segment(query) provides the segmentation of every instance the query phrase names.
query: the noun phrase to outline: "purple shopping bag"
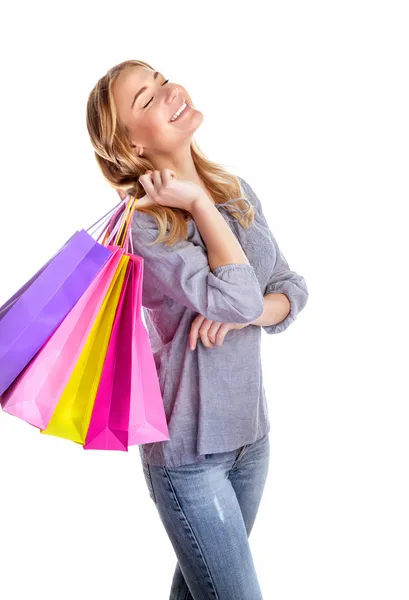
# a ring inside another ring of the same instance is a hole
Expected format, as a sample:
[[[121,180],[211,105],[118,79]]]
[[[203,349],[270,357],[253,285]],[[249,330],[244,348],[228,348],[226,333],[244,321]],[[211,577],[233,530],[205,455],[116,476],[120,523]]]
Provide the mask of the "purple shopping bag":
[[[55,331],[90,285],[111,254],[111,250],[100,244],[87,232],[83,229],[76,232],[46,265],[5,304],[0,310],[0,396],[6,390]]]
[[[98,241],[102,234],[95,240],[90,231],[112,214],[117,214],[128,200],[129,196],[86,230],[77,231],[45,265],[0,308],[0,397],[23,370],[56,330],[94,280],[113,252]]]
[[[62,252],[73,239],[77,232],[66,242],[62,248],[58,250],[56,254],[50,258],[46,264],[42,266],[40,270],[27,282],[0,308],[0,322],[6,314],[20,297],[26,291],[48,266],[53,261],[56,256]],[[108,217],[110,218],[108,225],[109,226],[110,222],[119,214],[123,208],[123,205],[127,203],[130,196],[128,194],[127,197],[86,230],[91,236],[90,230],[101,223]],[[96,240],[99,241],[105,231],[105,225]],[[109,244],[102,244],[103,246],[107,246]]]

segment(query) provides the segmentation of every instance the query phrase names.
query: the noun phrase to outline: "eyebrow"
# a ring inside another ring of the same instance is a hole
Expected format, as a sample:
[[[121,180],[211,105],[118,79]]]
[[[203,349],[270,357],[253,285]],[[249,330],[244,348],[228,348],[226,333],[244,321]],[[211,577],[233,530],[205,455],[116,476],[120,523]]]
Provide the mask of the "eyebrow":
[[[131,110],[132,109],[136,100],[147,88],[146,86],[143,86],[135,95],[131,106]],[[156,70],[153,76],[153,80],[156,80],[159,74]]]

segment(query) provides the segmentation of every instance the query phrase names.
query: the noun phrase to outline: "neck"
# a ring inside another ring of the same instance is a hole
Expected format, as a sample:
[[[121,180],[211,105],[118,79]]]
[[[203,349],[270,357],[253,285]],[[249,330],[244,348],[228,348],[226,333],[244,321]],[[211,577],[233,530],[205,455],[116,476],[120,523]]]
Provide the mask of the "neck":
[[[192,182],[198,185],[207,193],[206,188],[196,169],[195,165],[192,158],[190,146],[181,150],[177,153],[157,155],[153,158],[151,160],[154,165],[155,170],[161,170],[168,168],[174,172],[178,180]]]

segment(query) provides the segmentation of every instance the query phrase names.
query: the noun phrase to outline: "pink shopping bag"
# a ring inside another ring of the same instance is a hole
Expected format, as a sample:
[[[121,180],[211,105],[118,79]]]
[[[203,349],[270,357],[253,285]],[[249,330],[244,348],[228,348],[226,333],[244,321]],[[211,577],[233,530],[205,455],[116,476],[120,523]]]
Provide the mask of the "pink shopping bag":
[[[147,329],[142,319],[143,258],[132,254],[129,259],[134,263],[134,281],[132,287],[133,320],[132,325],[132,387],[130,409],[129,437],[128,442],[129,446],[159,441],[164,441],[170,439],[162,397],[154,358]]]

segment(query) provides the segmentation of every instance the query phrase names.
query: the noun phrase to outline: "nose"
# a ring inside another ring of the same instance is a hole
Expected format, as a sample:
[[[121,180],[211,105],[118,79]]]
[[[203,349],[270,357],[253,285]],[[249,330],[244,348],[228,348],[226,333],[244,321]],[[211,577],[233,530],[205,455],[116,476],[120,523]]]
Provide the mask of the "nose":
[[[172,104],[175,99],[179,94],[179,93],[176,87],[175,89],[171,90],[173,91],[169,94],[167,101],[168,104]]]

